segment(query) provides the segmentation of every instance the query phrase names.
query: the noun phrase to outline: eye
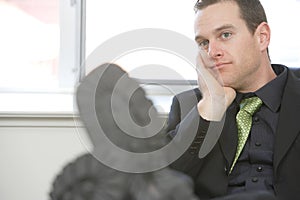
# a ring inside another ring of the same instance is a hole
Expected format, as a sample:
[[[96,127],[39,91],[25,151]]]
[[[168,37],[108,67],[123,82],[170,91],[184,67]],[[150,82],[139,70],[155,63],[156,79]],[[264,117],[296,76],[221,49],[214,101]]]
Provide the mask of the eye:
[[[231,37],[232,35],[233,34],[229,32],[225,32],[221,34],[221,38],[223,39],[227,39]]]
[[[198,43],[199,47],[200,48],[204,50],[206,50],[208,48],[209,42],[208,40],[204,40]]]

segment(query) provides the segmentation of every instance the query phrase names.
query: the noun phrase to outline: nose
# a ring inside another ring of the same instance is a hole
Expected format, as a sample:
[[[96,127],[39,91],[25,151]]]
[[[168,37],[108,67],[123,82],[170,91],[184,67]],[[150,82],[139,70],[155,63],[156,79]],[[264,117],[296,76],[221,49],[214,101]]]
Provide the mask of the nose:
[[[218,58],[223,56],[223,52],[221,46],[217,43],[219,42],[210,41],[208,51],[208,55],[212,58]]]

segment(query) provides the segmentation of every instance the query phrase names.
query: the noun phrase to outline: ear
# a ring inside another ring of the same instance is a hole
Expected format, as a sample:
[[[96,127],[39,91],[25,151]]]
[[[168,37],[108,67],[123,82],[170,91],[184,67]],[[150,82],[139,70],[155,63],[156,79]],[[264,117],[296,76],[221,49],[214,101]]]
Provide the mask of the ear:
[[[264,22],[263,22],[257,27],[256,31],[256,35],[260,46],[260,50],[263,51],[267,49],[269,45],[270,41],[271,32],[268,23]]]

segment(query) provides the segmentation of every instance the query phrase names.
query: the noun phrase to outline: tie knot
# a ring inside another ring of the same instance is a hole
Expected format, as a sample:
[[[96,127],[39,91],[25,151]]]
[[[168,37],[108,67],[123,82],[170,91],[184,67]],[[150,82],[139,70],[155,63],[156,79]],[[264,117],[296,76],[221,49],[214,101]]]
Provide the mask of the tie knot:
[[[262,104],[262,100],[258,97],[254,96],[256,97],[254,97],[243,99],[240,105],[241,110],[243,110],[250,114],[251,116],[259,109]]]

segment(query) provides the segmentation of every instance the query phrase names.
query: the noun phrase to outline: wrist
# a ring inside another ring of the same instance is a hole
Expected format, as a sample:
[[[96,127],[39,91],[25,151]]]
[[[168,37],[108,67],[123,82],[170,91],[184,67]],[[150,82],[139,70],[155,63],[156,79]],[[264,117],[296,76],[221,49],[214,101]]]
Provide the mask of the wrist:
[[[199,101],[197,105],[198,112],[200,116],[204,119],[208,121],[221,121],[227,108],[224,99],[224,97],[220,98],[217,99],[215,97],[213,102],[212,98],[206,99],[204,98]]]

